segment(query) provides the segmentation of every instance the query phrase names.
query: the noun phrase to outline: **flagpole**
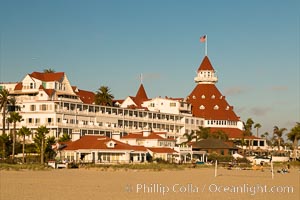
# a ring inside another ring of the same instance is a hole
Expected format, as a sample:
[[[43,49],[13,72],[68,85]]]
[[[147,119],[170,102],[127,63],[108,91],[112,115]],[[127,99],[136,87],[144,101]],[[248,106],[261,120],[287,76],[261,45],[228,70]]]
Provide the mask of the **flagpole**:
[[[206,34],[205,45],[205,56],[207,56],[207,44],[208,36]]]

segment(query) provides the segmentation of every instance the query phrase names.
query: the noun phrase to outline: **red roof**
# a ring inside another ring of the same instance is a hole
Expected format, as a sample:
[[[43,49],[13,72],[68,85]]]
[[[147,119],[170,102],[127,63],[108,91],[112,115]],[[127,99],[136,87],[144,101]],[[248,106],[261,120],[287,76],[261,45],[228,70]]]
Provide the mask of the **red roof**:
[[[22,86],[23,88],[22,83],[23,82],[18,82],[20,83],[17,83],[14,89],[15,90],[22,90]]]
[[[64,72],[60,72],[48,73],[34,72],[28,75],[30,75],[30,76],[39,80],[47,82],[52,81],[58,81],[62,80],[64,76]]]
[[[147,150],[148,148],[151,152],[156,153],[167,153],[169,154],[178,153],[178,152],[173,149],[166,147],[147,147]]]
[[[78,89],[78,92],[75,92],[80,98],[83,103],[89,104],[93,104],[95,99],[95,93],[94,93],[90,91],[82,90]]]
[[[89,135],[84,135],[86,136],[82,136],[80,139],[68,144],[68,146],[63,150],[69,150],[88,149],[93,149],[112,150],[129,150],[140,149],[140,150],[142,149],[138,147],[134,147],[128,144],[123,143],[119,141],[103,136]],[[115,145],[114,147],[107,147],[107,143],[111,141],[112,141],[116,144]]]
[[[131,97],[135,103],[138,107],[142,107],[141,106],[143,102],[148,100],[148,98],[145,90],[143,84],[141,84],[139,88],[135,97],[133,98]]]
[[[209,59],[207,56],[205,56],[197,71],[198,72],[201,70],[210,70],[214,71],[214,68],[213,68]]]
[[[223,96],[214,84],[198,84],[191,93],[188,97],[188,101],[192,106],[192,114],[197,117],[201,117],[206,119],[207,120],[227,120],[238,121],[239,119],[233,110],[233,107],[229,105],[225,99],[225,96]]]

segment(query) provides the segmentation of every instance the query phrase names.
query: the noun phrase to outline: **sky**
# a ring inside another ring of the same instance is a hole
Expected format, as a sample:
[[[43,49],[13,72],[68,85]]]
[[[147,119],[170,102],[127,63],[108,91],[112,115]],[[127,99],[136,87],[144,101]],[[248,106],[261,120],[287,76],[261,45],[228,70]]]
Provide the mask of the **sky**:
[[[252,117],[254,122],[262,125],[260,133],[268,132],[271,134],[274,126],[290,129],[296,122],[300,122],[300,72],[299,68],[300,44],[300,3],[296,0],[275,0],[269,1],[253,0],[249,1],[227,0],[188,0],[184,1],[162,0],[86,0],[0,0],[0,82],[17,82],[22,80],[26,74],[51,68],[58,72],[65,72],[72,85],[84,90],[96,91],[101,86],[108,86],[116,99],[123,99],[130,95],[135,95],[141,82],[139,74],[143,74],[142,82],[150,99],[159,96],[178,97],[187,97],[196,85],[194,81],[196,71],[205,55],[205,44],[198,41],[202,35],[207,35],[207,46],[208,56],[219,77],[217,86],[243,122]]]

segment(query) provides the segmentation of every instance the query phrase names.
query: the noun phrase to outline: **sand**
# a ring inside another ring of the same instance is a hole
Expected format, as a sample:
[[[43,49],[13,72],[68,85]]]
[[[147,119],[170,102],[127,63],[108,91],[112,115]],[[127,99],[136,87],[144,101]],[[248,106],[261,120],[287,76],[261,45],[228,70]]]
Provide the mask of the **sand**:
[[[275,173],[273,179],[269,170],[262,171],[244,170],[236,170],[218,169],[218,174],[216,178],[214,175],[214,169],[209,168],[195,169],[154,171],[119,170],[117,171],[101,171],[101,169],[62,169],[46,171],[0,171],[0,200],[51,200],[55,199],[74,200],[98,200],[103,199],[107,200],[128,199],[132,200],[137,199],[141,200],[160,199],[220,199],[224,200],[251,199],[294,200],[299,199],[299,191],[300,173],[299,169],[291,169],[290,173],[286,174]]]

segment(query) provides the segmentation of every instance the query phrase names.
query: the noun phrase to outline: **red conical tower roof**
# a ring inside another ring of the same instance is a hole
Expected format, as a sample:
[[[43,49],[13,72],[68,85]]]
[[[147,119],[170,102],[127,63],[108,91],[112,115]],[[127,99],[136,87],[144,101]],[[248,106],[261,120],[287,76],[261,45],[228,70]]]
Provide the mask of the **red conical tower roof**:
[[[135,103],[139,106],[145,101],[149,99],[148,98],[145,90],[143,84],[141,84],[134,99]]]
[[[214,71],[214,68],[213,68],[209,59],[206,55],[203,60],[202,61],[202,62],[199,67],[197,72],[201,71],[202,70],[210,70]]]

